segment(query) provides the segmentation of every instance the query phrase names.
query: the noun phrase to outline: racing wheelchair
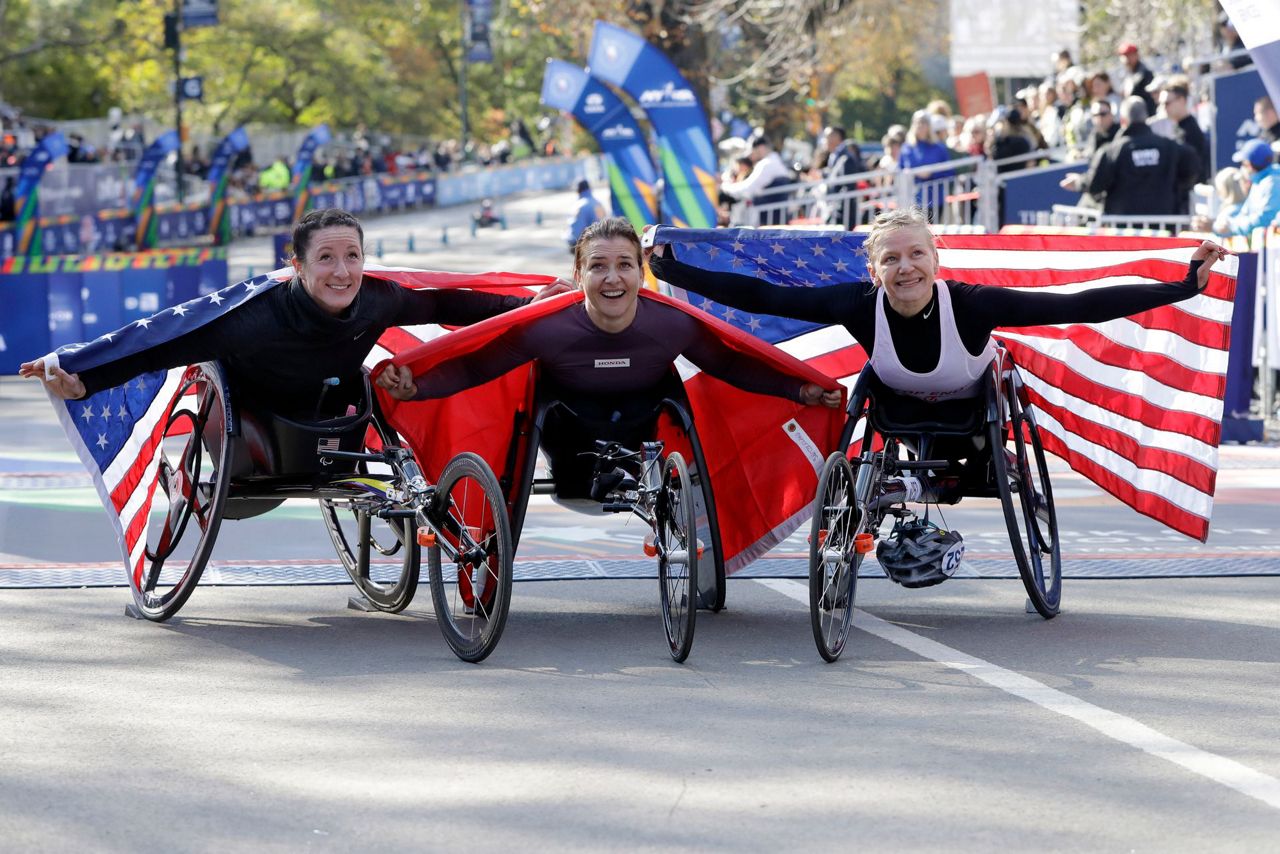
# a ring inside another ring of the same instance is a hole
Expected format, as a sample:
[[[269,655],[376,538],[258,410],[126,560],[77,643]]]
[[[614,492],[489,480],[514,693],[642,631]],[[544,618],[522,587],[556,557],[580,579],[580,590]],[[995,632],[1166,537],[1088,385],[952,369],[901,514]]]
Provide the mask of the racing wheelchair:
[[[364,371],[361,402],[343,417],[306,422],[236,406],[224,370],[214,361],[188,367],[165,416],[158,448],[158,481],[145,551],[129,575],[135,615],[161,622],[176,614],[189,598],[204,571],[223,519],[244,519],[267,512],[290,498],[317,499],[329,534],[341,562],[369,609],[395,613],[410,605],[419,581],[422,547],[427,549],[433,602],[444,637],[455,654],[466,661],[480,661],[491,652],[502,635],[510,599],[514,546],[500,488],[487,462],[472,453],[459,454],[444,466],[435,485],[428,483],[413,456],[385,421]],[[371,559],[374,552],[395,562]],[[466,600],[457,608],[451,599]]]
[[[537,452],[547,437],[568,424],[590,425],[594,422],[574,409],[548,380],[537,380],[531,409],[518,413],[501,483],[508,496],[513,540],[518,547],[531,495],[552,495],[554,500],[576,510],[634,514],[652,529],[652,542],[646,541],[646,555],[657,558],[661,612],[669,653],[676,662],[684,662],[692,647],[697,609],[720,611],[725,602],[725,572],[715,505],[705,460],[682,384],[674,371],[655,410],[645,418],[643,433],[651,438],[634,442],[595,438],[589,426],[582,428],[593,437],[582,443],[578,455],[591,461],[590,491],[583,502],[565,497],[567,484],[537,476]],[[599,432],[610,434],[607,424]]]
[[[956,532],[944,531],[928,521],[929,504],[954,504],[964,496],[1000,499],[1017,567],[1032,606],[1046,620],[1059,613],[1061,586],[1061,558],[1055,507],[1040,434],[1018,370],[1003,347],[998,347],[977,399],[926,403],[891,392],[866,364],[852,392],[840,445],[826,460],[820,473],[810,533],[809,586],[811,628],[820,655],[834,662],[842,652],[851,627],[859,567],[873,547],[887,576],[905,587],[921,587],[941,583],[955,572],[963,555],[963,542]],[[849,447],[861,424],[861,442],[856,456],[849,457]],[[880,529],[889,516],[895,520],[891,531],[882,538]],[[926,505],[923,520],[907,505]]]

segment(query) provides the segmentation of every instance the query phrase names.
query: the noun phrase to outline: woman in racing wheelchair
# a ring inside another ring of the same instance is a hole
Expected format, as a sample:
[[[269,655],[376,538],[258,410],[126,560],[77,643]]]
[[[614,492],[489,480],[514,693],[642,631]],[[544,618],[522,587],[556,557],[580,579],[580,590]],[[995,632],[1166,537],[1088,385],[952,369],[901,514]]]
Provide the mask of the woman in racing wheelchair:
[[[403,401],[442,398],[495,380],[535,360],[539,374],[537,396],[544,404],[545,419],[540,425],[541,446],[549,461],[556,497],[564,501],[589,500],[608,509],[622,506],[617,497],[643,488],[647,472],[625,462],[657,449],[651,445],[661,408],[680,393],[672,391],[673,363],[682,354],[708,374],[747,391],[779,397],[810,406],[839,407],[843,393],[828,379],[825,385],[743,355],[720,340],[698,310],[670,304],[658,298],[640,299],[644,266],[639,239],[627,219],[610,217],[585,229],[576,246],[574,276],[583,293],[580,305],[576,299],[563,310],[538,317],[467,353],[432,365],[429,372],[416,377],[408,365],[390,364],[377,380],[394,397]],[[683,579],[693,589],[669,590],[663,579],[664,623],[673,657],[679,662],[687,656],[692,638],[696,569],[689,567],[695,579]],[[663,475],[685,467],[680,453],[669,453]],[[396,361],[413,361],[415,353],[406,353]]]
[[[311,210],[296,223],[292,233],[293,277],[278,284],[255,282],[234,286],[200,299],[219,304],[229,301],[234,306],[199,326],[151,346],[145,343],[86,359],[77,347],[21,365],[20,375],[41,379],[51,395],[71,401],[119,386],[143,374],[191,365],[182,387],[202,400],[198,411],[184,414],[177,397],[164,427],[166,438],[173,432],[203,434],[206,442],[187,442],[178,465],[172,467],[161,451],[160,495],[169,499],[168,521],[157,542],[147,543],[148,570],[129,573],[136,610],[149,619],[164,620],[176,613],[195,586],[221,519],[210,519],[202,487],[210,499],[226,494],[215,482],[182,483],[197,475],[203,453],[215,476],[275,477],[302,473],[289,468],[300,460],[313,471],[336,462],[317,453],[318,447],[362,450],[374,403],[362,365],[384,331],[395,326],[431,323],[466,325],[524,305],[531,299],[459,289],[412,289],[364,274],[363,229],[355,216],[341,209]],[[357,573],[353,552],[358,543],[344,540],[332,504],[325,504],[326,521],[345,566],[372,607],[395,611],[407,605],[416,583],[416,549],[400,579],[388,589]],[[204,533],[189,568],[173,585],[161,580],[160,569],[185,527],[194,506]],[[226,518],[245,518],[277,506],[284,498],[256,497],[233,501]],[[234,417],[238,429],[235,441],[224,442],[223,421]],[[396,519],[402,541],[409,522]],[[187,309],[179,305],[162,313],[174,315]],[[127,340],[123,330],[104,338]],[[154,317],[136,322],[143,327],[157,321]],[[179,497],[175,485],[191,494]],[[395,439],[380,429],[384,441]]]
[[[1017,450],[1017,467],[1034,468],[1043,457],[1032,415],[1019,409],[1017,372],[991,337],[995,328],[1107,321],[1190,298],[1205,289],[1213,264],[1230,253],[1208,240],[1194,251],[1185,277],[1179,282],[1121,285],[1069,293],[1041,293],[939,280],[938,249],[922,212],[914,209],[885,213],[876,219],[864,245],[871,279],[814,288],[785,288],[751,277],[703,270],[682,263],[662,245],[651,252],[650,266],[657,278],[738,309],[845,327],[870,356],[850,403],[850,419],[842,445],[847,448],[854,424],[874,406],[879,409],[866,438],[891,441],[889,452],[903,444],[917,459],[875,476],[903,475],[908,501],[938,501],[941,495],[912,496],[917,471],[941,474],[951,495],[1008,493],[1019,475],[993,447],[1011,439]],[[960,551],[958,534],[924,524],[904,524],[879,548],[882,564],[893,579],[916,587],[939,582],[950,574]],[[811,566],[811,595],[815,638],[824,657],[834,661],[847,635],[855,579],[847,574],[837,595],[822,591],[832,578],[817,579]],[[1056,522],[1050,521],[1051,534],[1028,532],[1026,552],[1042,552],[1045,538],[1052,540],[1052,567],[1037,571],[1039,553],[1017,561],[1033,605],[1047,619],[1058,612],[1061,564],[1057,557]],[[854,472],[829,459],[824,476],[832,495],[818,494],[811,548],[817,554],[831,550],[821,540],[833,535],[821,508],[839,493],[854,493]],[[988,430],[984,412],[1014,424],[1012,436]],[[1017,558],[1016,513],[1002,494]],[[873,521],[859,547],[868,550],[879,520]],[[856,529],[868,521],[847,516],[842,520]],[[890,454],[863,448],[882,464]],[[855,478],[864,481],[873,475],[861,464]],[[1052,513],[1051,496],[1047,507],[1030,508],[1041,516]]]

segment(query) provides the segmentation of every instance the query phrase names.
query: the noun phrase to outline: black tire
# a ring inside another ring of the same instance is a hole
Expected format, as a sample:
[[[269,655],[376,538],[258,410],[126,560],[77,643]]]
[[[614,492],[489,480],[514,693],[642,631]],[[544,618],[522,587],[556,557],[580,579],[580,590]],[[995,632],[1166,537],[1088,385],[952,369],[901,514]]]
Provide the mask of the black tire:
[[[854,549],[854,537],[865,530],[865,517],[856,501],[853,469],[843,452],[835,451],[827,458],[820,475],[814,506],[810,537],[809,588],[811,626],[818,651],[825,661],[834,662],[839,658],[849,635],[855,603],[857,575],[864,556]]]
[[[486,566],[480,577],[484,582],[477,597],[472,564],[462,555],[448,564],[448,578],[442,565],[442,550],[438,544],[428,548],[429,575],[434,608],[441,631],[448,645],[460,659],[474,663],[485,659],[497,645],[504,629],[511,597],[512,581],[513,542],[503,493],[491,469],[481,457],[469,452],[454,457],[445,467],[439,480],[433,517],[452,545],[457,546],[462,531],[468,531],[486,555]]]
[[[664,465],[662,487],[655,508],[655,542],[659,559],[658,575],[663,622],[671,656],[677,662],[685,661],[692,647],[695,626],[698,559],[696,503],[687,466],[681,454],[674,452],[667,458]]]
[[[726,597],[725,573],[719,528],[714,499],[709,478],[701,472],[690,472],[692,488],[699,491],[701,498],[701,507],[706,515],[700,514],[697,529],[698,540],[703,544],[703,556],[699,559],[698,580],[701,585],[715,584],[715,594],[711,596],[700,592],[698,605],[702,609],[717,613],[724,608]]]
[[[179,391],[164,418],[164,433],[157,450],[159,461],[158,479],[150,514],[164,513],[162,525],[150,525],[142,565],[128,576],[136,612],[146,619],[162,623],[181,610],[198,583],[212,551],[222,519],[230,478],[231,444],[227,437],[226,402],[220,367],[213,363],[202,363],[186,369]],[[195,530],[188,524],[195,518]]]
[[[346,503],[325,499],[320,502],[322,518],[340,560],[361,596],[375,609],[390,613],[399,613],[413,601],[420,577],[421,550],[416,540],[416,526],[412,519],[380,520],[372,517],[367,510],[353,507]],[[399,572],[392,578],[380,571],[377,565],[371,566],[371,554],[375,551],[384,556],[401,555]]]
[[[1061,558],[1056,512],[1042,444],[1032,413],[1024,408],[1018,396],[1006,385],[1009,421],[1007,434],[1004,425],[992,424],[988,428],[993,454],[993,474],[1002,505],[1016,563],[1031,603],[1038,613],[1047,620],[1059,612],[1061,593]]]

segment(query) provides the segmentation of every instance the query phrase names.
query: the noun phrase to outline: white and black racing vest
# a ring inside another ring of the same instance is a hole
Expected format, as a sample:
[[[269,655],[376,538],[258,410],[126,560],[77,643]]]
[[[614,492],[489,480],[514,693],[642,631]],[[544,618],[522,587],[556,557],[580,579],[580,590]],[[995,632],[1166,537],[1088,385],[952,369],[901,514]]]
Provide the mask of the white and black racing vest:
[[[931,372],[915,373],[905,368],[898,357],[888,322],[885,292],[881,289],[877,297],[874,348],[869,360],[879,379],[888,387],[902,394],[928,401],[977,397],[985,371],[995,355],[995,341],[989,338],[981,354],[974,356],[968,352],[957,330],[948,285],[939,279],[936,286],[940,341],[938,364]]]

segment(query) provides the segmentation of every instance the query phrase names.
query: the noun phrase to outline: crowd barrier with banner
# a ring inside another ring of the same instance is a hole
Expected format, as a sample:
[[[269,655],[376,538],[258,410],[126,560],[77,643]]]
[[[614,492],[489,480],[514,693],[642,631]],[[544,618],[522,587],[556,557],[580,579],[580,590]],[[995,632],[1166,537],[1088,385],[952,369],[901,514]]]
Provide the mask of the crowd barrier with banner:
[[[585,176],[592,181],[598,179],[601,169],[597,155],[576,158],[549,160],[440,176],[436,185],[436,205],[448,206],[498,197],[531,190],[560,190],[572,188],[577,181]]]
[[[45,355],[61,345],[90,340],[160,310],[227,286],[227,257],[226,248],[206,247],[154,250],[132,253],[107,253],[78,256],[14,256],[0,262],[0,375],[16,374],[20,363]]]
[[[1068,173],[1088,171],[1089,163],[1082,162],[1070,164],[1057,164],[1000,175],[999,222],[1001,226],[1035,221],[1038,215],[1048,215],[1054,204],[1069,205],[1077,204],[1081,193],[1065,190],[1058,184]]]
[[[578,179],[600,180],[604,172],[598,155],[532,162],[439,177],[430,172],[374,175],[308,185],[308,208],[340,207],[358,214],[382,213],[440,205],[460,204],[530,190],[561,190],[571,188]],[[111,209],[84,216],[39,217],[39,224],[44,254],[75,254],[132,248],[135,238],[135,219],[128,209]],[[287,228],[295,219],[295,196],[288,190],[224,202],[228,228],[233,236]],[[148,225],[155,247],[189,242],[209,234],[213,226],[208,204],[163,205],[152,209]],[[19,254],[19,231],[15,223],[0,223],[0,260]]]

